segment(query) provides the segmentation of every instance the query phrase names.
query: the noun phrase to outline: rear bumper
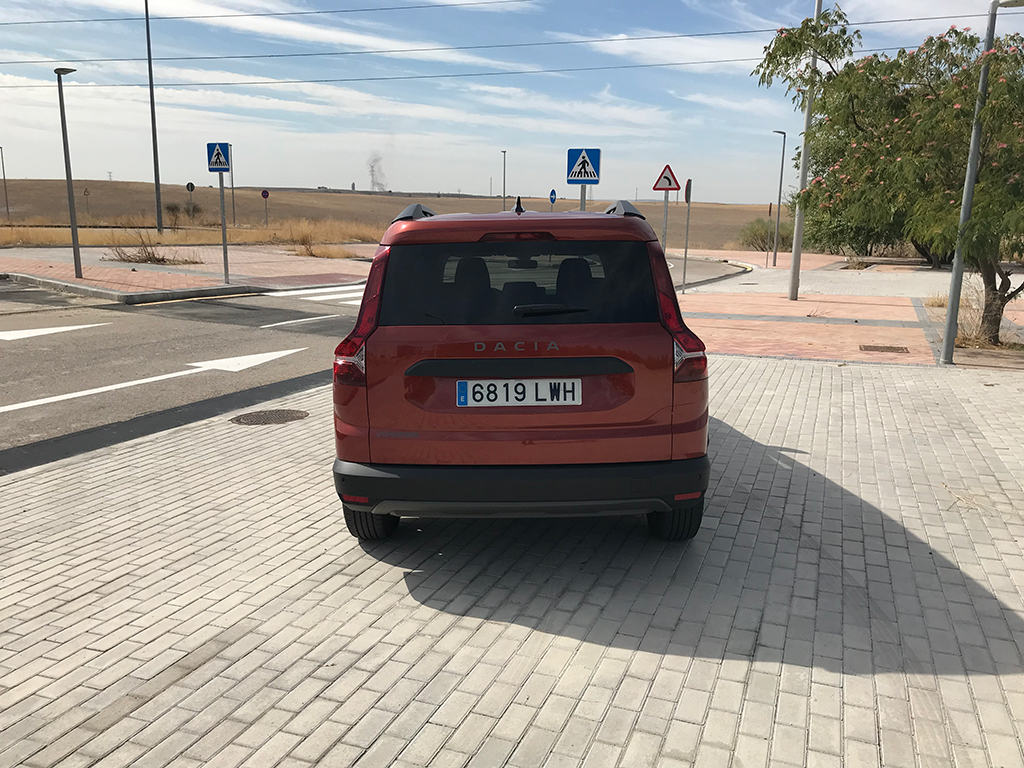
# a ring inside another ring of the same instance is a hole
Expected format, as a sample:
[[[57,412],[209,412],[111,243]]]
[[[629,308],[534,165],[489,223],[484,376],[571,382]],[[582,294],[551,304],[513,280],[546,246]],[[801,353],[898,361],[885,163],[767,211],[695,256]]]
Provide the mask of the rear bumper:
[[[509,466],[421,465],[372,465],[336,460],[334,464],[335,486],[340,497],[350,497],[344,505],[356,510],[420,517],[523,517],[615,515],[667,510],[680,503],[674,499],[679,494],[703,493],[708,487],[711,460],[704,456],[696,459],[655,462],[579,465]],[[366,499],[365,503],[351,501],[353,497]]]

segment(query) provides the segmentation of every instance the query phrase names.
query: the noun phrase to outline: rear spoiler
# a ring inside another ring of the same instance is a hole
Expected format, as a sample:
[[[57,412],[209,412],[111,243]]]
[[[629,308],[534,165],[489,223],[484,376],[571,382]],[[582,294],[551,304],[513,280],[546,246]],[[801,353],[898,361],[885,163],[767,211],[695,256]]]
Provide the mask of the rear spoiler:
[[[400,221],[413,220],[436,216],[436,212],[420,204],[412,204],[404,209],[392,222],[393,223]]]
[[[606,214],[637,217],[646,220],[642,213],[632,204],[625,200],[618,200],[603,212]]]

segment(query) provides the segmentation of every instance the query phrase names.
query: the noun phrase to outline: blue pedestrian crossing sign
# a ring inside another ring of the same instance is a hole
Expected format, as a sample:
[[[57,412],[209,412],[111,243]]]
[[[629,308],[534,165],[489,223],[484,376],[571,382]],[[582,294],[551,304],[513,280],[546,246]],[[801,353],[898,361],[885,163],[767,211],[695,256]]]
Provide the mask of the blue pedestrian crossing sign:
[[[577,148],[568,150],[567,161],[567,183],[579,185],[595,185],[599,183],[600,175],[600,168],[601,150],[596,148]]]
[[[549,198],[551,205],[555,204],[557,198],[556,194],[556,190],[552,189],[549,194]]]
[[[230,148],[227,142],[207,143],[208,162],[209,172],[230,172]]]

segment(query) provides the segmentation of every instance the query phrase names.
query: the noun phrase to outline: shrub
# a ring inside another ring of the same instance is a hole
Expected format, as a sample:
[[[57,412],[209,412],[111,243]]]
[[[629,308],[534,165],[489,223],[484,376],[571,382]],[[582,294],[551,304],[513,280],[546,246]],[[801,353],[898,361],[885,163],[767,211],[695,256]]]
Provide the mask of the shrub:
[[[775,222],[759,218],[747,223],[740,231],[740,242],[745,247],[757,251],[765,252],[774,250],[775,234]],[[793,226],[791,222],[781,221],[779,229],[779,247],[780,251],[792,249],[793,235]]]
[[[164,209],[168,217],[169,225],[172,230],[177,230],[179,226],[180,218],[182,211],[182,207],[179,203],[173,202],[169,202],[164,205]]]

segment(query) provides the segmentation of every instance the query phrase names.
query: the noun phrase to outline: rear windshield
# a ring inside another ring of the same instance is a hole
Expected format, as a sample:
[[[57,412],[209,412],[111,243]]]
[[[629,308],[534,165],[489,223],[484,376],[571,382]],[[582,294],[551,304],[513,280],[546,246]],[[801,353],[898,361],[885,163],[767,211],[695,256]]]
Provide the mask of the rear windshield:
[[[392,246],[384,284],[379,324],[384,326],[455,325],[585,324],[657,322],[657,301],[645,242],[585,242],[527,241]]]

